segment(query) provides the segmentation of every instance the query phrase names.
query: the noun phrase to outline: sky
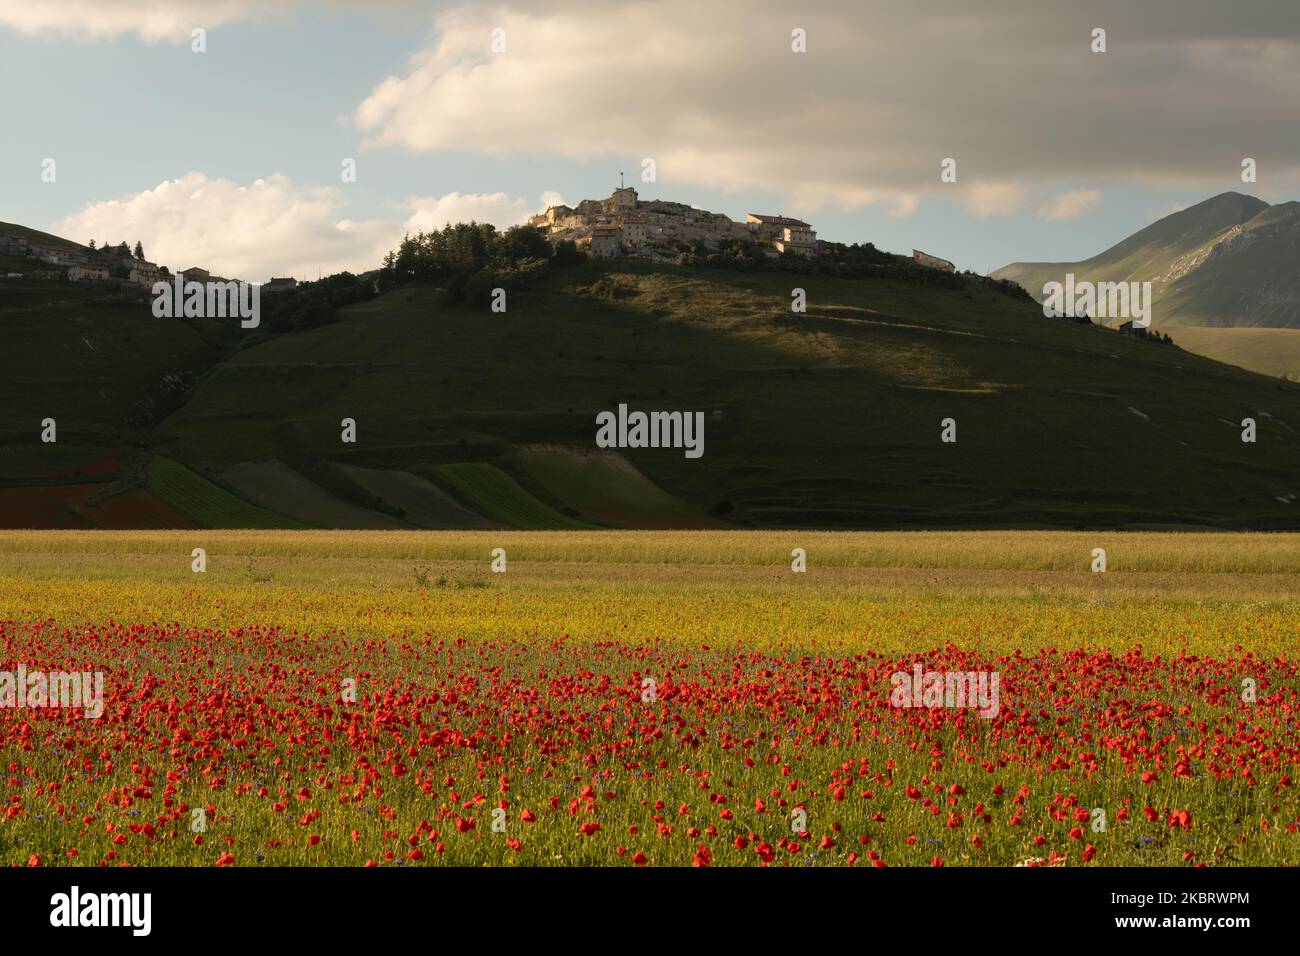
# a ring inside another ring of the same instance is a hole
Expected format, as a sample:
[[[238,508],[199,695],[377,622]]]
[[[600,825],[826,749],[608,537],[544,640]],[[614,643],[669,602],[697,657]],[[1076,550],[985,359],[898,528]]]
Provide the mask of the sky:
[[[503,0],[493,3],[315,0],[0,0],[0,126],[0,218],[82,241],[143,243],[147,257],[176,269],[194,266],[252,281],[374,268],[405,233],[472,219],[507,228],[554,202],[607,197],[623,174],[642,196],[685,202],[740,219],[752,212],[801,216],[824,238],[908,253],[916,247],[982,274],[1016,260],[1070,261],[1090,256],[1164,215],[1231,189],[1277,203],[1300,197],[1300,5],[1292,0],[1060,0],[911,0],[778,3],[771,0]],[[1242,162],[1253,158],[1257,181],[1242,182]],[[955,160],[955,181],[943,181],[944,160]]]

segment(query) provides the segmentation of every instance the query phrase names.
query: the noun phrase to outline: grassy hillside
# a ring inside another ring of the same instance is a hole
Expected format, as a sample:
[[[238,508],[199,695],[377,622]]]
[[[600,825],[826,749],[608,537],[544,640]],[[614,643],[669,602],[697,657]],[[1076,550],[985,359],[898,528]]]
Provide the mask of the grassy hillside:
[[[148,466],[148,490],[177,510],[187,515],[203,527],[247,529],[301,527],[306,526],[280,515],[252,505],[228,491],[196,474],[166,456],[154,455]]]
[[[428,475],[446,489],[465,505],[488,518],[508,527],[530,530],[570,530],[588,527],[581,522],[558,512],[533,496],[508,475],[489,463],[460,463],[432,466],[426,469]]]
[[[202,471],[277,459],[287,429],[315,456],[349,466],[418,472],[437,480],[439,466],[491,465],[550,510],[602,523],[612,504],[531,466],[523,449],[540,444],[582,453],[593,451],[596,414],[625,402],[634,409],[706,412],[705,455],[695,461],[672,449],[623,450],[622,456],[680,510],[743,526],[886,527],[945,526],[1300,526],[1300,504],[1293,503],[1300,466],[1300,389],[1161,345],[1043,318],[1041,309],[970,279],[958,292],[898,282],[688,269],[625,261],[562,271],[527,293],[513,293],[504,315],[480,305],[439,309],[436,289],[405,289],[347,309],[341,322],[244,348],[200,378],[190,397],[154,434],[177,458]],[[1259,443],[1244,446],[1233,423],[1248,415],[1260,420]],[[808,313],[790,313],[790,293],[796,285],[808,290]],[[613,298],[591,296],[590,285],[606,274],[617,284]],[[958,443],[940,442],[941,420],[958,422]],[[357,443],[340,441],[340,420],[357,420]],[[484,497],[468,503],[503,524],[532,519],[492,515]]]
[[[1223,328],[1181,326],[1167,330],[1173,335],[1177,344],[1188,350],[1213,359],[1263,374],[1300,382],[1300,329],[1250,328]]]
[[[55,418],[60,442],[119,445],[124,435],[150,426],[177,401],[185,380],[218,359],[219,350],[202,329],[181,320],[154,319],[141,293],[124,294],[96,283],[24,280],[0,280],[0,325],[6,345],[0,351],[0,434],[8,444],[38,443],[41,419]]]

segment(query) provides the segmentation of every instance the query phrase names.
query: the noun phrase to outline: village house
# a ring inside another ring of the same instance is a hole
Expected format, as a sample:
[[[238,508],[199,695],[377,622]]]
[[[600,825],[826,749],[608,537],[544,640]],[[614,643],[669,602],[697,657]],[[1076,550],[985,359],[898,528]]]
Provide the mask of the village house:
[[[142,260],[133,260],[131,268],[127,279],[133,283],[148,287],[163,279],[163,273],[161,267],[154,263]]]
[[[273,277],[266,283],[261,286],[261,293],[273,293],[291,290],[297,287],[297,280],[291,277],[281,278]]]
[[[65,247],[45,243],[31,242],[29,246],[28,255],[55,265],[70,266],[86,264],[87,260],[87,255]]]
[[[591,226],[590,253],[593,258],[602,259],[615,258],[620,254],[622,242],[622,230],[619,226],[611,224],[599,224]]]
[[[209,283],[226,283],[232,281],[223,277],[212,275],[208,270],[198,267],[190,267],[179,274],[183,283],[193,282],[197,282],[205,285]]]
[[[779,252],[790,252],[801,255],[810,256],[815,256],[817,252],[816,232],[805,226],[784,226],[780,236],[772,243]]]
[[[919,250],[913,249],[913,258],[914,262],[922,266],[930,268],[938,269],[949,272],[955,272],[955,265],[948,260],[933,256]]]
[[[622,218],[622,239],[635,249],[641,249],[649,239],[649,223],[646,217],[635,214],[630,214]]]
[[[101,265],[90,263],[71,266],[68,270],[68,280],[73,281],[103,281],[109,279],[109,270]]]
[[[25,237],[14,235],[5,235],[0,237],[0,254],[15,256],[15,257],[29,255],[30,244],[29,240]]]

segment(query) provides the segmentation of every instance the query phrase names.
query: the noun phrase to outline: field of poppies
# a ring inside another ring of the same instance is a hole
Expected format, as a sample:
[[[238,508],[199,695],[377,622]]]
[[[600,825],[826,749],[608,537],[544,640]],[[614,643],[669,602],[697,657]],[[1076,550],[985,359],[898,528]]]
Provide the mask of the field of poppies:
[[[84,707],[0,706],[0,757],[4,764],[0,860],[8,865],[685,866],[1202,866],[1300,864],[1300,660],[1300,535],[1230,535],[659,533],[0,532],[0,703],[6,673],[103,673],[103,714],[92,719]],[[996,701],[898,698],[923,673],[977,676],[996,689]],[[791,549],[805,549],[808,571],[791,571]],[[1094,548],[1107,549],[1107,571],[1092,571]],[[493,549],[505,550],[505,570],[492,570]]]

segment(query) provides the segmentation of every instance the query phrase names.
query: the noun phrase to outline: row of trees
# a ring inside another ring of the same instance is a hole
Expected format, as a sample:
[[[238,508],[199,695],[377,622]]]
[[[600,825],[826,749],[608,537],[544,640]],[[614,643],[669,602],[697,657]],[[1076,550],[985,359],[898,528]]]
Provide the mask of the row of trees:
[[[389,252],[378,277],[378,285],[384,290],[415,282],[441,282],[450,301],[466,299],[478,301],[482,294],[496,287],[515,289],[525,287],[548,273],[550,269],[576,265],[586,260],[586,254],[578,250],[572,241],[562,241],[553,247],[541,231],[530,225],[515,226],[499,233],[492,224],[470,223],[449,224],[442,229],[405,236],[397,249]]]
[[[310,283],[305,281],[292,289],[260,296],[261,321],[266,330],[275,334],[304,330],[331,323],[337,319],[337,309],[350,304],[367,301],[376,297],[378,293],[371,281],[348,272],[341,272]]]
[[[120,242],[117,246],[112,246],[106,243],[99,250],[102,254],[127,258],[133,258],[140,261],[146,261],[141,241],[136,241],[133,252],[125,241]],[[96,251],[96,241],[92,238],[87,244],[88,248],[92,251]]]

